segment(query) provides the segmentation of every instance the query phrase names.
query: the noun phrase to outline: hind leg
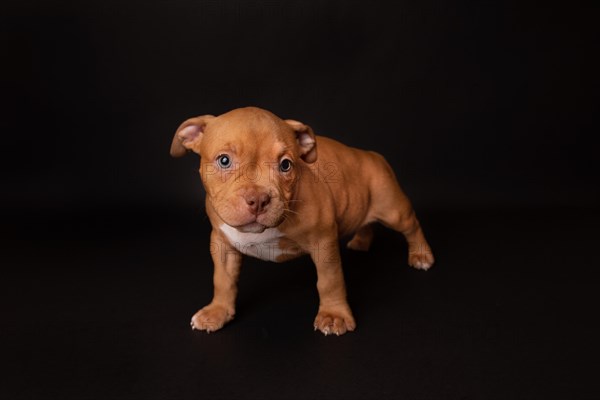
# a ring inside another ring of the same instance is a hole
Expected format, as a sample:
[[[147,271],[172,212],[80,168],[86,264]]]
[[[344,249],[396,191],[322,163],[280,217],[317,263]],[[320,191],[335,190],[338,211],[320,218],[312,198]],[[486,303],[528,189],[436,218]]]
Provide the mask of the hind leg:
[[[377,192],[380,193],[374,206],[374,213],[377,220],[383,224],[403,234],[407,240],[409,253],[408,261],[409,265],[417,269],[426,270],[430,268],[434,262],[434,258],[430,247],[426,240],[422,229],[413,209],[409,199],[403,192],[396,181],[392,176],[386,183],[388,190]]]
[[[410,209],[400,220],[394,221],[395,223],[389,225],[394,229],[402,233],[405,237],[408,243],[408,250],[409,254],[408,261],[409,265],[417,269],[427,270],[434,264],[434,258],[431,249],[425,238],[424,234],[419,222],[416,217],[414,210]]]
[[[371,243],[373,239],[373,229],[371,223],[363,226],[357,231],[352,239],[346,244],[349,249],[360,251],[368,251],[370,247]]]

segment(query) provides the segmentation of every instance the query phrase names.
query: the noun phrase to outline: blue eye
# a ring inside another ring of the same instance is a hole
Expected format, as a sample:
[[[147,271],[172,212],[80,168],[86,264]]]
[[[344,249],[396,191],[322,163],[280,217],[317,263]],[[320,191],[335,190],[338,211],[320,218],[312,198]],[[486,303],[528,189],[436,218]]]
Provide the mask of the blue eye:
[[[288,172],[292,167],[292,162],[288,159],[283,159],[281,162],[279,167],[281,172]]]
[[[226,169],[230,167],[231,165],[231,160],[229,156],[227,155],[221,155],[217,157],[217,159],[218,165],[222,168]]]

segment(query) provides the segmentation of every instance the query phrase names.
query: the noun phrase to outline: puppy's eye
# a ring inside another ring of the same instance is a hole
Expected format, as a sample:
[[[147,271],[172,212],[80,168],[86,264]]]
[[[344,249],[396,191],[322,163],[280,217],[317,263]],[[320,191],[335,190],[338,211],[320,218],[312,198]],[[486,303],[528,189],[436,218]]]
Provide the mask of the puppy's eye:
[[[281,162],[279,167],[281,172],[288,172],[292,167],[292,162],[288,159],[283,159]]]
[[[227,155],[221,155],[217,157],[217,162],[220,167],[226,169],[230,167],[232,162],[231,161],[230,157]]]

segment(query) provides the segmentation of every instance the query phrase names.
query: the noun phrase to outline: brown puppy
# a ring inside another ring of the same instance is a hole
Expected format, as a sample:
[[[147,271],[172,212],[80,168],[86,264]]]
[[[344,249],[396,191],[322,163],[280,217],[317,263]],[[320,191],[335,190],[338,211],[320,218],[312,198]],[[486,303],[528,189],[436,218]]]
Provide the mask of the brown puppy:
[[[351,148],[331,139],[314,135],[311,128],[297,121],[282,120],[268,111],[250,107],[231,111],[218,117],[207,115],[189,119],[179,126],[172,141],[171,156],[180,157],[190,150],[201,156],[200,175],[206,191],[206,209],[213,228],[211,236],[211,251],[214,264],[214,296],[212,302],[194,314],[191,323],[193,329],[215,331],[234,318],[238,279],[243,254],[266,260],[280,262],[305,254],[310,255],[317,269],[320,304],[314,327],[326,335],[331,333],[339,335],[355,329],[356,323],[346,299],[346,292],[339,251],[339,238],[344,235],[355,234],[347,247],[357,250],[368,250],[372,239],[372,223],[379,222],[404,234],[409,244],[409,265],[426,271],[433,264],[434,258],[409,200],[401,189],[388,163],[377,153]]]

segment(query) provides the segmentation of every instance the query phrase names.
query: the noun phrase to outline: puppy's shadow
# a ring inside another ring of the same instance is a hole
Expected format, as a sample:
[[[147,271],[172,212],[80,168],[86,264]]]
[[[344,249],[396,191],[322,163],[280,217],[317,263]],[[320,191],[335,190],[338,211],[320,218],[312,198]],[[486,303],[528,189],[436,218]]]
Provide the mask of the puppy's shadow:
[[[346,248],[344,240],[342,247],[342,259],[348,294],[349,302],[357,318],[361,317],[363,313],[368,314],[368,310],[380,308],[385,304],[401,300],[402,294],[407,285],[411,271],[407,261],[408,255],[407,243],[402,235],[379,225],[375,225],[373,243],[368,251],[357,251]]]
[[[304,319],[312,320],[318,308],[319,300],[316,288],[317,276],[315,267],[310,257],[305,256],[283,263],[266,262],[245,256],[240,278],[236,321],[241,322],[247,319],[250,314],[254,320],[273,321],[273,315],[278,315],[277,320]],[[375,226],[375,237],[370,250],[365,252],[347,249],[346,244],[350,238],[344,238],[340,243],[341,255],[349,302],[357,318],[361,319],[362,315],[368,315],[372,309],[381,309],[390,303],[401,301],[412,269],[407,262],[407,247],[404,237],[400,234],[380,226]]]
[[[282,263],[267,262],[249,257],[244,258],[239,284],[239,290],[237,306],[238,316],[243,318],[252,315],[272,321],[274,313],[281,316],[277,318],[280,322],[291,316],[304,317],[310,310],[310,315],[318,309],[318,294],[316,288],[316,270],[309,256],[302,257]]]

